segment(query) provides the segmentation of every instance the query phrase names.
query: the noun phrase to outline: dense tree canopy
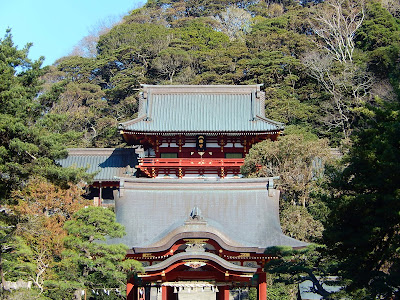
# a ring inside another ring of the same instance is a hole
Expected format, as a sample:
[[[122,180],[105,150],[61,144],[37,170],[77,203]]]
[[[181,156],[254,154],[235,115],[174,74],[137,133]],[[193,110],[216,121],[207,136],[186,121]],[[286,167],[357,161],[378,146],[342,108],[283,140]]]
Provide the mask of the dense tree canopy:
[[[395,295],[399,297],[400,268],[399,252],[400,196],[400,123],[399,104],[395,105],[385,105],[381,108],[373,108],[374,119],[367,122],[367,128],[359,131],[353,136],[354,144],[347,157],[347,165],[343,171],[339,173],[333,182],[335,192],[329,203],[331,210],[324,235],[324,240],[331,255],[336,258],[340,265],[342,275],[352,281],[349,287],[355,298],[366,298],[370,299],[383,298],[387,299]]]
[[[38,98],[41,87],[40,76],[44,74],[45,69],[41,69],[42,60],[32,62],[27,58],[29,45],[19,51],[13,43],[11,34],[9,30],[0,42],[0,144],[0,199],[6,199],[12,190],[21,186],[32,174],[39,173],[49,179],[66,183],[70,181],[76,181],[76,172],[55,166],[54,160],[67,154],[65,146],[78,135],[74,132],[68,131],[57,133],[47,129],[41,118],[45,110]]]
[[[132,260],[125,260],[125,256],[128,249],[127,245],[117,244],[113,244],[109,245],[105,243],[106,238],[113,238],[125,236],[124,227],[115,221],[115,215],[111,210],[100,207],[88,207],[80,210],[74,214],[73,219],[65,223],[64,227],[69,234],[65,239],[65,250],[62,254],[63,259],[60,268],[64,278],[74,283],[76,287],[89,288],[95,292],[90,296],[94,299],[104,299],[105,295],[115,295],[115,298],[121,298],[117,295],[124,295],[125,286],[127,277],[134,271],[142,268],[139,262]]]
[[[216,2],[204,1],[203,6],[187,1],[149,1],[144,7],[134,10],[118,24],[98,38],[97,53],[86,58],[71,56],[60,59],[44,78],[47,82],[51,81],[54,93],[48,103],[51,109],[70,120],[68,125],[83,133],[82,146],[113,146],[122,142],[114,137],[116,132],[107,129],[132,118],[137,110],[136,95],[141,83],[152,84],[244,84],[263,83],[266,94],[267,116],[287,124],[307,126],[320,137],[327,137],[332,145],[340,145],[342,138],[348,138],[365,109],[363,104],[373,102],[375,94],[385,99],[392,99],[398,90],[399,74],[396,64],[399,51],[399,21],[378,2],[367,1],[365,6],[355,1],[330,0],[323,3],[316,1],[298,2],[294,1]],[[79,91],[92,91],[89,103]],[[66,104],[75,102],[72,112],[65,112]],[[340,40],[347,40],[347,44],[341,45]],[[341,22],[334,25],[335,18]]]
[[[7,282],[20,280],[33,282],[34,287],[32,297],[39,290],[38,299],[46,294],[51,298],[57,299],[56,295],[50,292],[55,287],[51,282],[61,282],[67,280],[71,291],[76,290],[77,286],[71,283],[56,267],[66,260],[62,254],[66,246],[65,242],[69,235],[68,229],[62,228],[68,220],[75,219],[74,214],[81,208],[90,203],[82,197],[84,182],[90,180],[91,175],[86,174],[84,169],[73,169],[63,168],[56,163],[56,159],[64,157],[67,153],[65,146],[74,144],[81,135],[75,128],[62,124],[66,110],[89,117],[91,110],[101,109],[100,100],[96,93],[103,93],[98,85],[85,84],[80,86],[72,82],[63,82],[64,86],[69,86],[68,93],[60,91],[59,86],[52,86],[47,95],[41,95],[43,82],[40,77],[47,71],[41,68],[41,60],[32,63],[28,58],[29,45],[20,51],[13,43],[11,34],[8,30],[4,38],[0,40],[0,158],[0,259],[1,297],[7,299],[15,299],[16,295],[9,292],[4,293],[7,288]],[[115,263],[119,262],[117,257],[124,257],[126,251],[123,246],[115,246],[116,249],[104,249],[116,255],[113,259]],[[64,109],[60,106],[49,110],[53,95],[60,95]],[[109,212],[108,219],[101,217],[111,229],[113,212]],[[110,236],[123,234],[122,228],[118,227],[116,233],[107,231]],[[128,268],[135,267],[134,263],[120,263]],[[86,112],[81,103],[89,103]],[[59,299],[66,299],[62,295]]]

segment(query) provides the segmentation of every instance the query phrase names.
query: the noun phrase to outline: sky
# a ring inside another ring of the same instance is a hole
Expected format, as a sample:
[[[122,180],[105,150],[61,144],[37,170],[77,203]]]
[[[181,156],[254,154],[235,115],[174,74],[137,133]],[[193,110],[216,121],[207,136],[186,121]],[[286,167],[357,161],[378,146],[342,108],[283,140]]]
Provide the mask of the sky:
[[[11,28],[14,44],[18,46],[18,49],[22,49],[27,43],[34,43],[29,52],[29,58],[36,60],[41,56],[45,56],[45,61],[43,65],[51,65],[58,59],[69,54],[82,38],[94,32],[102,24],[108,24],[119,20],[133,9],[140,7],[145,3],[145,0],[0,0],[0,39],[3,39],[7,28]]]

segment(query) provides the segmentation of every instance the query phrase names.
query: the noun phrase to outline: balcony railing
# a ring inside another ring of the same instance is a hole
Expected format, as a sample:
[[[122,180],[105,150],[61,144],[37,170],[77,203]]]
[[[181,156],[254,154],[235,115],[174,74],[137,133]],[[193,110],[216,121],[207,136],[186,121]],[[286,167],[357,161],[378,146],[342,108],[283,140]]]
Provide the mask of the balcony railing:
[[[209,167],[240,167],[244,162],[243,158],[238,159],[222,158],[162,158],[140,158],[139,161],[139,167],[155,167],[159,168],[162,167],[166,168],[183,167],[200,167],[204,168]]]

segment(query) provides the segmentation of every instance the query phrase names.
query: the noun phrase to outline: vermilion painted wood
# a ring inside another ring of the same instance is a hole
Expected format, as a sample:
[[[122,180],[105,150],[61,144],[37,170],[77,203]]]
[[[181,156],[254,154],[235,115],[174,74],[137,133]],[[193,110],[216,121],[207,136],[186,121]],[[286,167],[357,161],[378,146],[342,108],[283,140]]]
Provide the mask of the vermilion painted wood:
[[[144,167],[191,167],[195,168],[200,167],[237,167],[243,165],[245,159],[223,159],[225,158],[214,159],[204,158],[206,159],[196,158],[141,158],[139,161],[139,168]]]

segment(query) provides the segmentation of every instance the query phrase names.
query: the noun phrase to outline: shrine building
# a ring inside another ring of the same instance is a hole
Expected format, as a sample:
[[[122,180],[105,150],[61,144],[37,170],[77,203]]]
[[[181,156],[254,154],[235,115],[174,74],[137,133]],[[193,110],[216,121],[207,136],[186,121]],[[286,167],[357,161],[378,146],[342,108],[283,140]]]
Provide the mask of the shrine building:
[[[276,140],[283,130],[283,124],[265,117],[265,95],[260,85],[230,86],[163,86],[143,85],[139,100],[139,109],[137,118],[119,125],[120,133],[129,147],[122,149],[70,149],[68,158],[60,161],[63,166],[93,166],[92,171],[97,171],[93,186],[99,203],[103,203],[104,188],[112,195],[118,222],[125,226],[127,235],[120,239],[115,239],[109,242],[121,242],[130,247],[126,258],[139,260],[144,265],[144,272],[131,277],[127,284],[127,300],[165,300],[186,299],[213,300],[248,299],[249,288],[256,288],[258,300],[267,300],[267,287],[264,263],[277,258],[267,251],[269,247],[277,246],[304,247],[305,243],[283,235],[279,220],[279,190],[274,188],[274,178],[241,178],[240,169],[245,157],[252,145],[266,139]]]
[[[139,169],[149,177],[162,177],[167,176],[176,178],[206,176],[230,177],[239,175],[244,156],[253,144],[268,138],[275,140],[283,129],[282,124],[265,118],[265,97],[259,85],[249,86],[145,86],[140,96],[138,118],[131,121],[120,124],[120,129],[125,141],[129,144],[142,146],[144,151],[140,160]]]

